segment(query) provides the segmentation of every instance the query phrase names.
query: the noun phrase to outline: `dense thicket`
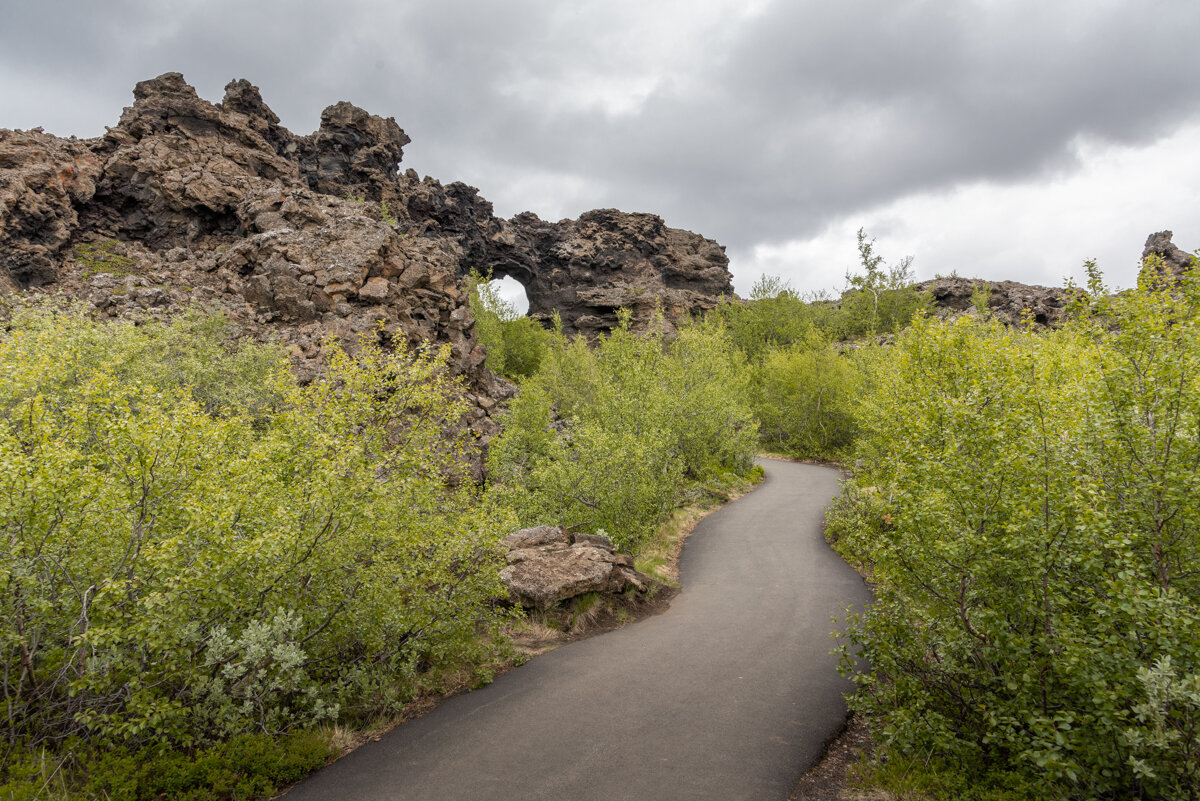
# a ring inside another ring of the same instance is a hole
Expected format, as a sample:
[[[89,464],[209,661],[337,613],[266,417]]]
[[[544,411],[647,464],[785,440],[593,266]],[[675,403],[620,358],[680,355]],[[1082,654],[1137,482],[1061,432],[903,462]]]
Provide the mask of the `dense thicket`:
[[[856,433],[855,400],[865,390],[864,379],[869,373],[864,363],[873,360],[880,336],[890,336],[903,329],[927,307],[928,300],[911,286],[910,257],[889,268],[874,248],[874,240],[858,231],[859,272],[846,274],[847,289],[837,302],[821,296],[803,297],[779,277],[765,276],[754,285],[747,301],[730,300],[717,307],[709,316],[727,327],[731,344],[744,355],[749,371],[749,402],[759,426],[762,447],[769,451],[802,458],[845,459]]]
[[[476,272],[472,272],[468,280],[470,307],[475,320],[475,334],[487,351],[486,366],[496,374],[518,381],[535,374],[550,344],[550,334],[536,321],[519,313],[514,305],[503,298],[492,281]]]
[[[306,387],[297,386],[273,348],[230,346],[220,319],[191,318],[167,324],[95,323],[74,312],[37,306],[17,310],[0,335],[0,689],[5,724],[0,754],[0,784],[17,755],[79,747],[197,745],[244,732],[274,732],[335,717],[382,711],[404,698],[419,672],[479,656],[480,636],[499,624],[496,539],[513,524],[512,516],[481,504],[462,471],[464,440],[455,427],[464,408],[458,385],[446,376],[443,354],[384,349],[364,338],[352,355],[332,346],[328,375]]]
[[[640,336],[629,330],[627,314],[621,326],[591,346],[580,337],[570,342],[556,333],[536,373],[522,383],[500,436],[490,445],[488,464],[493,493],[517,510],[523,522],[562,524],[589,531],[604,530],[622,549],[635,550],[677,504],[685,481],[704,481],[725,472],[746,474],[755,451],[756,429],[747,401],[748,379],[722,325],[686,324],[669,343],[658,326]]]
[[[1151,269],[1136,290],[1108,298],[1096,279],[1076,316],[1059,331],[1031,333],[968,318],[949,323],[918,319],[871,375],[872,392],[859,410],[858,485],[836,515],[833,528],[842,550],[868,567],[876,583],[877,602],[853,625],[848,638],[873,669],[858,676],[854,704],[878,721],[891,753],[947,765],[972,779],[1004,773],[997,781],[1040,797],[1194,799],[1200,796],[1200,381],[1200,282],[1194,272],[1178,282],[1157,277]]]

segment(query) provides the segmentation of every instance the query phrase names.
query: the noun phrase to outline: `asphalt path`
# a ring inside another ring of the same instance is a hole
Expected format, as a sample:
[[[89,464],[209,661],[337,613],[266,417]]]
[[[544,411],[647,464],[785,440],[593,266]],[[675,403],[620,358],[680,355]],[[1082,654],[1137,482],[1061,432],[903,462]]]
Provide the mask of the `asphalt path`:
[[[284,801],[410,799],[424,801],[620,801],[627,798],[657,801],[781,801],[846,720],[842,696],[850,683],[837,675],[831,634],[844,607],[864,605],[870,596],[862,580],[823,540],[823,506],[840,491],[838,472],[819,466],[764,460],[766,479],[755,491],[705,518],[687,540],[679,565],[682,590],[666,612],[603,635],[560,647],[510,671],[485,688],[451,699],[430,713],[349,754],[290,791]]]

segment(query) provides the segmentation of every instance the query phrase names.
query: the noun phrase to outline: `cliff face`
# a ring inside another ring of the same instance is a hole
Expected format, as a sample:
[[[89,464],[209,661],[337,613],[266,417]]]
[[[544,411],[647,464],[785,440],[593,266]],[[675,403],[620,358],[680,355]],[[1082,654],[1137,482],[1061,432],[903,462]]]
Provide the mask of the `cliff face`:
[[[671,322],[686,312],[710,307],[732,289],[723,248],[692,233],[669,228],[655,215],[600,211],[552,224],[527,214],[501,221],[474,188],[397,171],[408,138],[396,123],[343,102],[325,109],[318,132],[302,137],[285,130],[253,85],[242,79],[229,83],[222,103],[207,103],[175,72],[139,83],[118,124],[96,140],[61,139],[39,131],[0,131],[0,292],[52,288],[80,296],[106,315],[167,314],[194,304],[222,311],[249,331],[285,340],[301,375],[319,370],[324,337],[347,338],[381,324],[387,337],[446,343],[452,348],[452,369],[465,376],[479,410],[478,428],[484,437],[491,428],[485,412],[510,390],[484,368],[462,282],[471,269],[514,277],[526,286],[533,315],[545,321],[557,311],[567,331],[593,334],[613,325],[620,305],[633,309],[635,326],[644,325],[657,303]]]

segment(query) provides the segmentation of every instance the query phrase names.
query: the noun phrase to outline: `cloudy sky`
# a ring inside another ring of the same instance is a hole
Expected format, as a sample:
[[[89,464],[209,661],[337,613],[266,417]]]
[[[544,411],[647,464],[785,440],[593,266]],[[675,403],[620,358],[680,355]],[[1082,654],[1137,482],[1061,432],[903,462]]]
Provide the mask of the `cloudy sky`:
[[[229,79],[244,77],[255,83],[287,127],[301,134],[316,129],[322,108],[343,99],[397,120],[412,138],[403,163],[424,175],[476,185],[504,217],[529,209],[552,220],[603,207],[659,213],[672,226],[694,230],[727,245],[736,286],[744,295],[762,273],[781,275],[801,290],[840,290],[855,261],[855,230],[865,228],[889,262],[911,254],[918,278],[950,273],[1058,285],[1095,257],[1113,285],[1130,286],[1146,235],[1165,228],[1189,251],[1200,247],[1200,3],[1195,0],[538,0],[341,0],[75,0],[7,0],[0,35],[0,128],[44,128],[59,135],[95,136],[117,120],[135,82],[168,71],[182,72],[203,97],[218,102]]]

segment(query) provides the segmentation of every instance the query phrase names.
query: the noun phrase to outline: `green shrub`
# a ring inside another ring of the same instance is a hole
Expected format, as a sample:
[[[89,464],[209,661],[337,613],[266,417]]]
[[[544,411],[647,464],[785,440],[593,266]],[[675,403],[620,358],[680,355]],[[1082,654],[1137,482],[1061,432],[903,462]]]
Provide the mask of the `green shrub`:
[[[853,405],[862,384],[860,369],[851,356],[828,344],[816,336],[811,336],[808,341],[769,351],[752,371],[753,410],[759,422],[760,440],[768,450],[806,458],[839,458],[851,444],[856,430]]]
[[[151,801],[164,798],[182,801],[239,801],[273,796],[280,787],[295,782],[324,765],[333,754],[328,739],[314,732],[295,732],[279,737],[257,734],[237,735],[224,742],[192,753],[148,750],[136,752],[120,749],[104,753],[89,761],[89,774],[84,792],[91,797],[123,801]]]
[[[676,339],[667,344],[656,326],[643,336],[629,331],[627,314],[621,326],[591,348],[582,338],[569,343],[557,334],[536,375],[524,382],[501,432],[489,449],[489,474],[493,493],[518,509],[523,522],[575,525],[588,530],[605,529],[623,549],[632,549],[657,526],[675,504],[685,480],[701,480],[723,471],[745,472],[750,469],[757,433],[747,404],[748,385],[742,363],[730,345],[725,329],[715,322],[682,326]]]
[[[252,731],[272,733],[340,715],[379,712],[404,699],[421,665],[474,660],[502,618],[491,601],[500,596],[495,541],[513,522],[508,513],[480,504],[464,475],[465,434],[452,435],[466,407],[459,386],[446,375],[443,353],[385,352],[366,336],[352,355],[332,345],[327,376],[305,387],[296,386],[283,363],[251,350],[223,349],[220,326],[191,319],[166,328],[94,323],[74,311],[19,310],[0,338],[0,523],[7,547],[0,549],[0,657],[4,671],[5,754],[55,747],[71,738],[99,746],[197,745]],[[177,353],[164,364],[148,364],[146,354]]]
[[[838,546],[871,569],[878,586],[874,605],[855,621],[849,637],[874,670],[859,676],[854,705],[874,715],[890,753],[901,758],[934,753],[969,776],[996,767],[1019,774],[1049,797],[1068,787],[1071,798],[1196,798],[1195,759],[1199,747],[1194,689],[1200,666],[1200,398],[1200,287],[1192,275],[1177,284],[1146,277],[1138,290],[1095,303],[1060,331],[1028,334],[985,322],[920,320],[900,338],[889,366],[879,371],[861,419],[859,483],[872,488],[865,523],[849,523],[858,533],[841,531]]]
[[[495,373],[516,380],[527,378],[536,372],[551,343],[551,334],[535,320],[519,314],[513,305],[501,297],[488,278],[473,271],[468,281],[470,304],[475,321],[475,332],[478,340],[487,350],[486,366]]]
[[[719,318],[728,329],[731,342],[752,363],[760,362],[770,350],[805,342],[817,332],[830,328],[834,310],[829,303],[819,298],[805,298],[795,291],[781,277],[764,275],[752,287],[749,299],[745,301],[726,299],[711,312],[710,316]]]

